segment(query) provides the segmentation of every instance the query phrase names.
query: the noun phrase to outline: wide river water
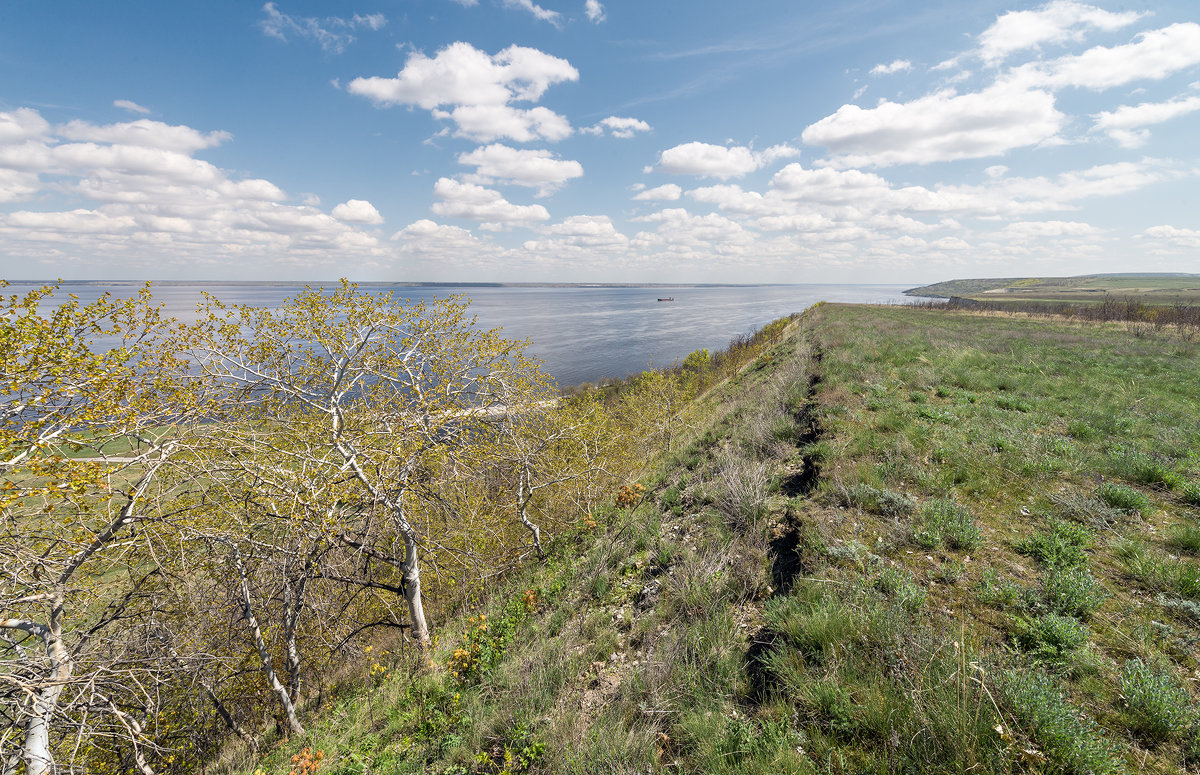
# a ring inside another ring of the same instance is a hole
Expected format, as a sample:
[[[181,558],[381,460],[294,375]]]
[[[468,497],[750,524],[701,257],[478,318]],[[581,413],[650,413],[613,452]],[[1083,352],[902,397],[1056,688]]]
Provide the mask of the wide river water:
[[[455,286],[389,287],[363,286],[364,291],[392,290],[400,299],[432,299],[457,294],[471,300],[471,310],[484,328],[501,327],[508,338],[530,340],[530,352],[542,359],[549,374],[565,385],[627,375],[654,366],[667,365],[697,349],[723,349],[735,335],[749,333],[774,319],[803,310],[815,302],[901,303],[904,299],[902,285],[798,285],[628,288],[624,287],[471,287]],[[194,318],[196,305],[206,290],[225,302],[274,307],[303,289],[303,285],[215,283],[200,285],[152,285],[153,298],[164,305],[166,313],[184,319]],[[121,297],[136,293],[138,285],[64,283],[56,298],[72,292],[86,303],[108,290]],[[13,283],[8,292],[24,293],[29,284]],[[658,302],[658,297],[674,297],[673,302]]]

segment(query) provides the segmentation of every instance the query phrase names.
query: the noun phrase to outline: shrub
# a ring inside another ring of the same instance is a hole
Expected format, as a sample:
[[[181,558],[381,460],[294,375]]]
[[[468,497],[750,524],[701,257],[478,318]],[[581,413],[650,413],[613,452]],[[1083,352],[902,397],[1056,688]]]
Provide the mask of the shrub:
[[[1196,715],[1187,690],[1168,669],[1154,669],[1146,665],[1139,659],[1126,661],[1121,671],[1121,692],[1125,701],[1127,722],[1130,729],[1138,738],[1148,743],[1160,743],[1177,738],[1186,730]]]
[[[1056,519],[1052,519],[1048,521],[1046,530],[1018,544],[1016,548],[1018,552],[1034,557],[1048,567],[1055,568],[1064,568],[1082,565],[1086,562],[1087,556],[1084,549],[1091,544],[1092,538],[1091,532],[1079,525]]]
[[[1052,568],[1043,580],[1042,597],[1047,607],[1054,613],[1066,616],[1074,616],[1086,622],[1109,596],[1088,569],[1080,567],[1071,568]]]
[[[951,549],[972,549],[980,545],[982,537],[977,526],[967,510],[951,500],[938,498],[926,502],[921,509],[922,524],[913,531],[914,540],[921,546],[932,549],[941,546],[943,542]]]
[[[1089,634],[1086,627],[1073,618],[1053,613],[1047,613],[1034,618],[1021,617],[1016,620],[1015,640],[1022,649],[1032,654],[1035,658],[1057,663],[1063,662],[1076,650],[1086,644]]]
[[[877,590],[892,598],[906,611],[913,612],[918,611],[924,601],[926,594],[925,590],[915,582],[913,575],[909,572],[893,566],[885,569],[875,578],[874,585]]]
[[[836,494],[842,505],[855,507],[870,513],[894,517],[912,513],[916,508],[917,502],[909,496],[883,488],[877,488],[870,485],[859,483],[848,487],[838,486]]]
[[[1097,489],[1097,496],[1108,505],[1125,513],[1132,514],[1136,513],[1144,516],[1150,513],[1152,505],[1149,499],[1141,492],[1131,487],[1110,482],[1106,482]]]
[[[1117,747],[1094,722],[1064,698],[1051,676],[1039,673],[1009,671],[1001,675],[998,683],[1001,699],[1010,711],[1027,730],[1034,743],[1043,753],[1054,769],[1070,775],[1103,774],[1122,771]]]

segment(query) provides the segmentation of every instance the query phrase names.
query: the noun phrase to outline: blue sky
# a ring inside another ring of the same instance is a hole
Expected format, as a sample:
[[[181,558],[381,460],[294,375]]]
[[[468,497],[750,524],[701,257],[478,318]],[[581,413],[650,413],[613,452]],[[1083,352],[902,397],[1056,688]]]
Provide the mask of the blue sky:
[[[306,280],[664,282],[920,282],[959,277],[1200,270],[1200,10],[1194,2],[877,1],[844,3],[570,0],[431,0],[211,2],[7,3],[0,12],[0,274],[8,279]]]

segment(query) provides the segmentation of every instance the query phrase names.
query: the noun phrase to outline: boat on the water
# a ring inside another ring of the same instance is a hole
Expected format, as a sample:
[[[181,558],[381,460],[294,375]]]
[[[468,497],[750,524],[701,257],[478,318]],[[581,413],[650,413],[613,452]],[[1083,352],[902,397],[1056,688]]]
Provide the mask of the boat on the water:
[[[671,302],[675,301],[674,297],[661,297],[656,300],[659,302]]]

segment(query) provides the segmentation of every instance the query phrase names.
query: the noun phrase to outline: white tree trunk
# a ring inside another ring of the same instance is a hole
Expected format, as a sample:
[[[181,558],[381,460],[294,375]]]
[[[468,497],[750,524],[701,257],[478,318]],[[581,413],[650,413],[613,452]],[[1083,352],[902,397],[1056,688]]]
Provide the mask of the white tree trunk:
[[[234,547],[234,561],[240,576],[244,618],[252,634],[264,673],[270,685],[277,695],[285,711],[289,726],[293,733],[300,735],[305,734],[305,730],[297,718],[294,705],[287,688],[280,680],[274,668],[272,658],[252,608],[252,600],[248,584],[247,575],[239,553]]]
[[[26,620],[6,619],[0,621],[0,628],[21,630],[41,638],[45,646],[50,669],[44,686],[32,695],[31,715],[27,724],[22,754],[26,767],[26,775],[46,775],[54,769],[54,761],[50,746],[50,730],[61,694],[72,673],[72,664],[57,624],[57,617],[52,616],[52,622],[49,626]],[[61,608],[61,600],[55,600],[56,610]]]
[[[418,560],[418,547],[416,542],[411,536],[405,535],[405,542],[406,556],[402,567],[404,583],[403,587],[405,597],[409,607],[410,616],[412,623],[412,634],[422,652],[426,651],[430,641],[427,624],[424,613],[421,593],[420,570]]]

